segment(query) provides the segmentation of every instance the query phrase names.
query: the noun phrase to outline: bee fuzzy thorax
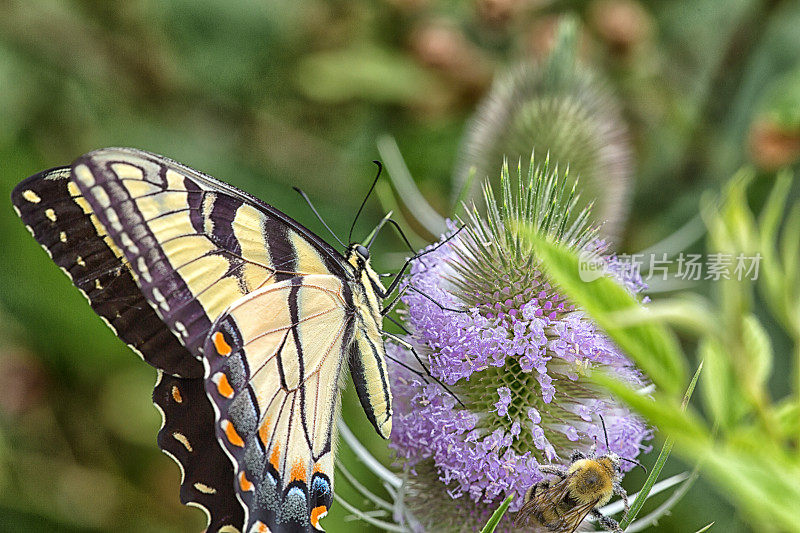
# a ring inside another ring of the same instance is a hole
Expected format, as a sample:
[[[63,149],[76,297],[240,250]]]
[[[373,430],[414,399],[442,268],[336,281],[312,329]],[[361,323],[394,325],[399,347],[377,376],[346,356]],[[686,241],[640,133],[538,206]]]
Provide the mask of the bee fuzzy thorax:
[[[613,481],[615,473],[613,462],[609,457],[601,457],[596,459],[581,459],[573,463],[568,470],[570,494],[580,503],[596,502],[596,505],[603,505],[609,501],[613,492]]]

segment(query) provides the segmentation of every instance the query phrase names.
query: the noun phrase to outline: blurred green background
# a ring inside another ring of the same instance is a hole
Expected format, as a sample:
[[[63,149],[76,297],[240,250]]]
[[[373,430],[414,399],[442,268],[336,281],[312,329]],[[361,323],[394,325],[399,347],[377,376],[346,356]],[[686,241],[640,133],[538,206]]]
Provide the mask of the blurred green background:
[[[164,154],[255,194],[325,236],[325,231],[290,186],[304,188],[333,229],[344,235],[373,176],[377,137],[393,135],[424,197],[447,216],[452,192],[451,180],[466,123],[500,71],[522,59],[539,60],[548,53],[559,14],[570,12],[580,17],[580,59],[607,77],[630,129],[635,161],[631,211],[617,249],[629,252],[644,248],[673,233],[696,214],[700,192],[718,188],[744,163],[760,169],[751,200],[757,205],[772,182],[774,168],[797,163],[800,141],[800,3],[791,1],[719,0],[669,1],[424,0],[290,1],[129,0],[125,2],[0,0],[0,199],[8,198],[13,185],[39,170],[66,163],[93,148],[128,145]],[[154,443],[161,420],[149,400],[156,374],[116,339],[29,235],[5,199],[0,212],[0,531],[199,531],[205,523],[201,512],[178,503],[179,469]],[[716,519],[715,531],[748,531],[735,508],[701,479],[671,515],[660,520],[657,531],[692,531]],[[386,444],[373,435],[352,391],[346,392],[343,416],[376,456],[391,464]],[[395,268],[402,243],[386,231],[374,256],[378,271]],[[370,528],[352,520],[339,504],[324,522],[329,531]],[[341,458],[362,482],[381,492],[380,485],[342,444]],[[370,200],[355,236],[364,235],[383,215],[380,204]],[[339,475],[336,491],[356,505],[367,507]],[[783,394],[790,385],[778,362],[772,387]],[[642,480],[633,473],[625,483],[632,492]],[[687,469],[674,459],[667,474]]]

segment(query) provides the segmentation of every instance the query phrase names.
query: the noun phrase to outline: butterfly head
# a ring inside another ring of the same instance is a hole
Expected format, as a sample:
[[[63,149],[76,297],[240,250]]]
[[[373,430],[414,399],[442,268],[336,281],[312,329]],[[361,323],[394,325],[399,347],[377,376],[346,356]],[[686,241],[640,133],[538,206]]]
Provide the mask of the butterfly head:
[[[353,243],[347,248],[346,258],[347,262],[351,265],[358,271],[364,270],[369,267],[370,253],[367,247],[359,243]]]

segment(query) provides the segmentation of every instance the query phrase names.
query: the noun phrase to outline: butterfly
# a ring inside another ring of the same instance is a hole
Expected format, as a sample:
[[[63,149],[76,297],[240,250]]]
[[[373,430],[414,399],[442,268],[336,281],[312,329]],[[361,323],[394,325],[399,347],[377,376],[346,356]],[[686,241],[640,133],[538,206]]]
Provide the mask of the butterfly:
[[[351,243],[344,254],[277,209],[225,183],[162,156],[130,148],[106,148],[83,155],[70,166],[50,169],[22,181],[12,192],[12,203],[28,229],[117,335],[159,372],[152,399],[164,418],[157,444],[182,468],[181,501],[206,511],[209,531],[317,531],[332,504],[336,425],[346,361],[365,414],[380,436],[388,439],[392,425],[392,404],[382,332],[381,302],[396,286],[405,266],[387,289],[371,266],[368,247]]]

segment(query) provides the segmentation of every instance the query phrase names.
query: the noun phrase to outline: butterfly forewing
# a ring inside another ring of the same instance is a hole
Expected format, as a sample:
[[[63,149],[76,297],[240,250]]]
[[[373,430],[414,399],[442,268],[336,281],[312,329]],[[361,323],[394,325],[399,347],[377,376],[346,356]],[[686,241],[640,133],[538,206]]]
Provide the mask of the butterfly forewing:
[[[257,284],[271,279],[276,272],[270,266],[262,235],[258,213],[250,213],[250,206],[244,207],[234,230],[234,221],[243,202],[233,197],[201,187],[202,181],[193,178],[183,169],[144,155],[106,150],[86,154],[73,165],[73,179],[111,237],[122,251],[138,279],[138,284],[161,318],[199,360],[201,347],[212,322],[228,305],[247,292],[247,280]],[[244,259],[242,249],[258,249],[257,256]],[[249,246],[250,239],[256,239],[255,246]],[[260,270],[260,276],[253,274],[253,270]]]
[[[191,356],[159,318],[137,285],[135,277],[122,253],[107,234],[76,185],[70,179],[71,171],[67,166],[36,174],[19,184],[12,193],[12,203],[33,236],[87,298],[94,311],[104,319],[120,338],[152,365],[174,375],[189,377],[203,377],[202,364]]]

